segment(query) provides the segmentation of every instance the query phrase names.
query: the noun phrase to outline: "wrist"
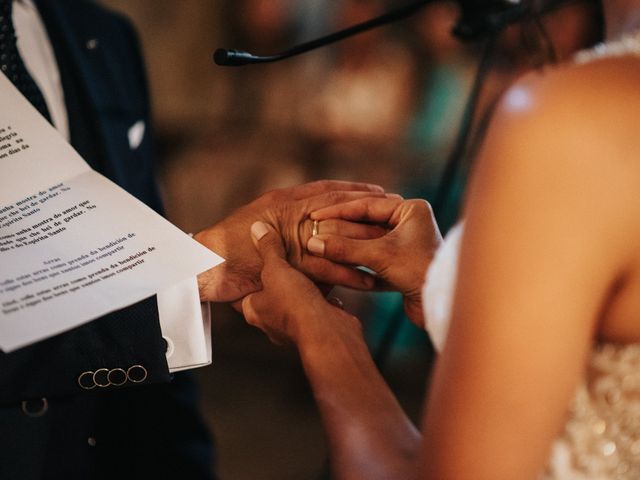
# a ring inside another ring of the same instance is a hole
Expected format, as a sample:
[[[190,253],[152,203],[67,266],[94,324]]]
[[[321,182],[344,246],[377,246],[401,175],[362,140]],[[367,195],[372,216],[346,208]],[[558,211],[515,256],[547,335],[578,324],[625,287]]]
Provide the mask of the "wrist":
[[[354,316],[345,311],[331,305],[327,304],[327,308],[314,310],[313,316],[316,317],[301,323],[296,336],[296,344],[301,357],[312,355],[317,352],[325,352],[333,350],[338,345],[346,341],[351,342],[357,339],[364,340],[362,328],[360,321]]]

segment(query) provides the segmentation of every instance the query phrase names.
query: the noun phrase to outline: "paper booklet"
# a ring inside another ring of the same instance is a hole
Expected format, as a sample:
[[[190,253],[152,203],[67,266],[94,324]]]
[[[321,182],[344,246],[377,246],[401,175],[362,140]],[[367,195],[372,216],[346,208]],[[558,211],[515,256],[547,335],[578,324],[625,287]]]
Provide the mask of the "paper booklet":
[[[31,105],[4,76],[0,74],[0,220],[0,349],[8,352],[80,325],[115,310],[123,308],[186,280],[220,263],[221,258],[188,236],[124,190],[90,168],[65,140]]]

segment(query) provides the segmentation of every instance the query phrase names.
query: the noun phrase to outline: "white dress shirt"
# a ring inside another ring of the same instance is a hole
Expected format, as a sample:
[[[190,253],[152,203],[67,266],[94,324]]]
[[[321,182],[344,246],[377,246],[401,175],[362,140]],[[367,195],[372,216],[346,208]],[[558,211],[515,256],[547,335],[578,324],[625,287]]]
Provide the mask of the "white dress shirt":
[[[161,331],[168,345],[167,352],[167,361],[171,372],[207,365],[211,362],[211,351],[210,334],[211,318],[209,304],[200,304],[196,278],[191,278],[157,295]],[[48,35],[33,0],[14,0],[13,21],[16,32],[18,48],[27,69],[42,92],[56,129],[69,141],[70,135],[63,90],[59,71]],[[144,121],[140,120],[131,125],[129,132],[129,145],[133,150],[140,145],[145,130]]]

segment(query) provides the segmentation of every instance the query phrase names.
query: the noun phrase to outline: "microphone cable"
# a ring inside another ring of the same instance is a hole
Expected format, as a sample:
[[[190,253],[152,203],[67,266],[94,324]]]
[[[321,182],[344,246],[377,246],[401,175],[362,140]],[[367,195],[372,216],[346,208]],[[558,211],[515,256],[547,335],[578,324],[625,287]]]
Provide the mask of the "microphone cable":
[[[444,208],[448,206],[448,200],[454,186],[456,176],[468,152],[472,129],[483,85],[491,66],[493,53],[497,40],[498,34],[493,34],[486,39],[471,89],[467,99],[454,144],[447,160],[432,203],[432,207],[436,216],[443,214]]]

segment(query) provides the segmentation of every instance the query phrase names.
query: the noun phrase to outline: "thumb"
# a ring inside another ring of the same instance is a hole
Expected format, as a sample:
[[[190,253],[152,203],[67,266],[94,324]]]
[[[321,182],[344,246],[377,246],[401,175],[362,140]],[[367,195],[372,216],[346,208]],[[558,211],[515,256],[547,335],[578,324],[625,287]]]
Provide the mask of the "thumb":
[[[251,227],[252,240],[264,262],[266,262],[274,259],[286,259],[286,254],[282,240],[273,227],[263,222],[257,221]]]

